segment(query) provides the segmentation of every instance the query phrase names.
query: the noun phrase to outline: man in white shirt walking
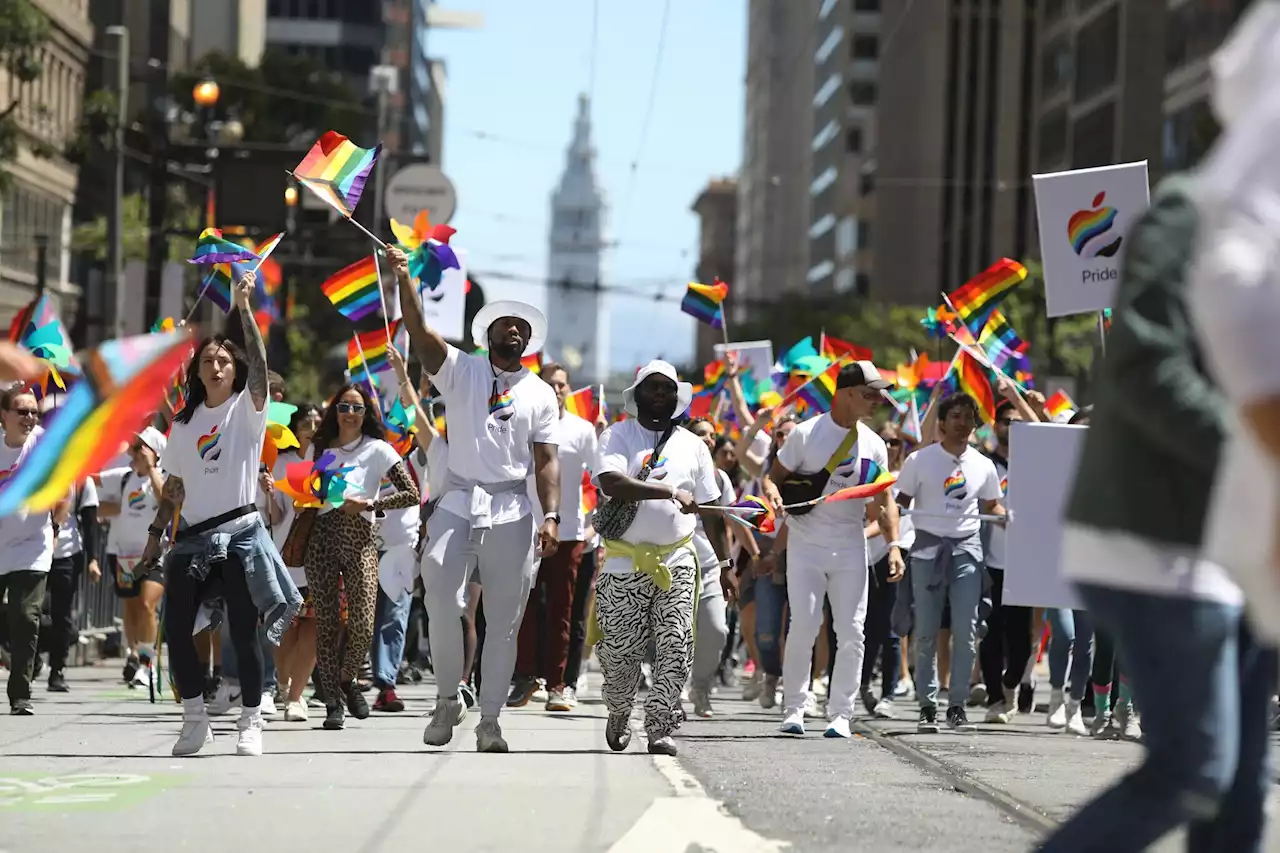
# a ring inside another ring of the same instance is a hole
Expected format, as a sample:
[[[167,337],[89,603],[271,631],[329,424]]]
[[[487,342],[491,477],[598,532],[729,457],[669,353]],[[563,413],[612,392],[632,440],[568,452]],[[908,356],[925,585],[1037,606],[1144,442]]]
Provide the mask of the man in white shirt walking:
[[[464,667],[462,617],[466,611],[466,588],[473,571],[477,569],[484,589],[486,628],[481,667],[481,721],[476,730],[478,752],[508,752],[498,721],[515,665],[517,634],[535,574],[535,556],[548,557],[559,547],[560,481],[557,447],[558,408],[553,390],[520,364],[525,352],[538,352],[546,336],[546,319],[538,309],[520,302],[504,301],[487,304],[475,317],[471,330],[474,343],[488,349],[488,356],[466,355],[425,324],[416,287],[409,275],[407,256],[395,247],[387,247],[398,279],[403,321],[423,365],[446,404],[448,413],[448,473],[431,522],[421,566],[439,700],[423,738],[431,746],[447,745],[468,711],[457,694]],[[535,523],[525,489],[532,470],[544,516]]]

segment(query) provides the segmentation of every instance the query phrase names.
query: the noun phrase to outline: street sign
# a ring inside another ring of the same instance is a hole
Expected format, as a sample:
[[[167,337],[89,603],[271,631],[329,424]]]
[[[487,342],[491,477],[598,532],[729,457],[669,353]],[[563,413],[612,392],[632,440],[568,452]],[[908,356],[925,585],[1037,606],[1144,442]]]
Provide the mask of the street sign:
[[[455,213],[457,201],[456,193],[452,183],[437,166],[426,164],[414,164],[402,168],[389,179],[386,186],[384,204],[386,216],[407,224],[412,223],[419,211],[427,210],[432,224],[447,224]]]

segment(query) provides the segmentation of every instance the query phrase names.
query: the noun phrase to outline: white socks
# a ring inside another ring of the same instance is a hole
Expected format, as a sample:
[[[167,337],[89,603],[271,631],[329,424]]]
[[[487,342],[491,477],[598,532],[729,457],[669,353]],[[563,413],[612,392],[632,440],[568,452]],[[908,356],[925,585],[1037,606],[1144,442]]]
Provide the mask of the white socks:
[[[257,719],[261,719],[261,706],[251,708],[242,706],[241,721],[244,722],[248,722]]]
[[[182,700],[184,720],[194,720],[207,719],[207,713],[203,696],[196,697]]]

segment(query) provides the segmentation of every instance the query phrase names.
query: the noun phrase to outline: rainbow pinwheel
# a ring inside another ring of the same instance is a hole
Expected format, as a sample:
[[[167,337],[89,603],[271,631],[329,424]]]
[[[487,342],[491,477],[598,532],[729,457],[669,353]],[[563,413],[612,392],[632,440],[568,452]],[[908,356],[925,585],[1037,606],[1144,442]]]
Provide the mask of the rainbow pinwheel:
[[[352,466],[340,467],[336,465],[336,457],[331,451],[327,451],[315,462],[300,462],[287,465],[284,477],[275,481],[276,488],[293,498],[297,507],[306,508],[329,506],[338,507],[344,503],[347,484],[345,475],[352,470]]]
[[[945,338],[957,328],[955,322],[959,316],[943,305],[936,308],[929,308],[924,318],[920,321],[930,337],[939,338]]]
[[[385,433],[385,440],[394,447],[401,458],[407,455],[411,447],[414,433],[418,430],[415,423],[416,418],[414,409],[405,409],[399,397],[395,397],[383,413],[383,422]]]
[[[209,265],[258,260],[259,256],[252,250],[225,239],[218,228],[206,228],[200,235],[194,255],[187,261],[192,264]]]
[[[455,251],[449,245],[449,241],[456,231],[447,225],[431,225],[427,211],[420,211],[415,219],[412,228],[392,219],[390,224],[397,243],[408,255],[410,277],[419,283],[419,289],[434,289],[441,281],[444,269],[461,269]]]

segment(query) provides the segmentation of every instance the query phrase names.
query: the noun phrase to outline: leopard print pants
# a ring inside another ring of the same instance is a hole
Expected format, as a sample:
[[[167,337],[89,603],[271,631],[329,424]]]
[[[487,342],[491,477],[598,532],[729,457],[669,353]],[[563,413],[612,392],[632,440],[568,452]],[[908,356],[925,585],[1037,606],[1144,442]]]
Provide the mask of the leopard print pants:
[[[691,566],[673,566],[671,587],[667,592],[658,588],[650,577],[640,572],[621,574],[601,574],[597,582],[596,612],[603,636],[595,650],[604,674],[603,698],[610,714],[629,713],[633,705],[641,675],[641,666],[650,638],[654,641],[656,652],[652,685],[644,706],[646,732],[651,741],[670,735],[681,724],[681,692],[689,675],[693,638],[694,599],[698,571]]]
[[[313,599],[317,621],[317,663],[324,695],[340,702],[341,688],[355,679],[372,643],[376,600],[379,583],[378,558],[371,524],[362,517],[335,511],[318,516],[308,543],[305,561],[309,591]],[[339,646],[343,628],[340,616],[340,579],[348,606],[347,633],[344,653],[340,657]]]

